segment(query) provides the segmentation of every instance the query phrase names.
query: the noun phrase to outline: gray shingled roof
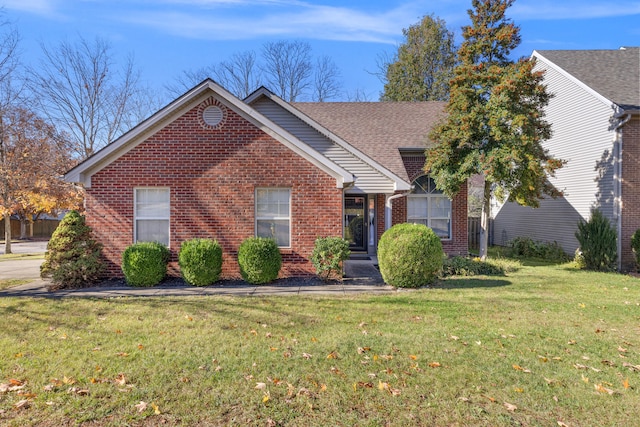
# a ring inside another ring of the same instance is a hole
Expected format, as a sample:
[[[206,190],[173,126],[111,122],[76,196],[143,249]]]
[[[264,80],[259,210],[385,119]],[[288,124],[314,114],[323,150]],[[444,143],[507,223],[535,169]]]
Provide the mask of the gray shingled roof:
[[[427,135],[443,114],[446,102],[354,102],[293,103],[293,106],[359,150],[387,168],[396,175],[408,181],[408,177],[402,161],[399,149],[405,148],[417,149],[422,152],[428,145]]]
[[[624,109],[640,109],[640,47],[628,47],[623,49],[613,50],[542,50],[536,51],[542,56],[555,64],[606,98]]]

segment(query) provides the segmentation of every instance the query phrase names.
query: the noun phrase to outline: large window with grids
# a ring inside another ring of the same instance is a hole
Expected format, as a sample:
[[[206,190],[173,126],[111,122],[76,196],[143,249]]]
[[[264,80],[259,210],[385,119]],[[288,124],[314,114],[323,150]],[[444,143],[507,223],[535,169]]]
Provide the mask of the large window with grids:
[[[134,242],[157,242],[169,247],[170,209],[170,193],[169,188],[152,187],[150,188],[136,188],[134,195]]]
[[[427,175],[422,175],[413,181],[414,190],[407,197],[407,222],[423,224],[431,228],[440,238],[447,239],[451,238],[451,200],[435,187],[435,182]]]
[[[258,188],[256,191],[255,203],[256,221],[256,235],[259,237],[266,237],[275,239],[279,247],[290,247],[290,234],[291,226],[290,201],[291,191],[287,188]]]

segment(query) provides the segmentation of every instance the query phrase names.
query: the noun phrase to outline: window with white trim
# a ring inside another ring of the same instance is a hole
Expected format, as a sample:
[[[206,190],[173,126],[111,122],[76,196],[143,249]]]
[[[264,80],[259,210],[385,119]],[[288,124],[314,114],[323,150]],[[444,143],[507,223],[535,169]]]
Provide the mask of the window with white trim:
[[[290,189],[284,188],[257,188],[255,196],[256,236],[261,237],[274,238],[279,247],[290,247],[291,240],[290,235],[291,226],[290,201],[291,193]]]
[[[170,193],[169,188],[135,188],[134,199],[134,242],[157,242],[169,247],[170,207]]]
[[[412,193],[407,196],[407,222],[414,223],[423,224],[431,228],[440,238],[447,239],[451,238],[451,200],[435,187],[435,182],[427,175],[422,175],[412,182],[414,189]]]

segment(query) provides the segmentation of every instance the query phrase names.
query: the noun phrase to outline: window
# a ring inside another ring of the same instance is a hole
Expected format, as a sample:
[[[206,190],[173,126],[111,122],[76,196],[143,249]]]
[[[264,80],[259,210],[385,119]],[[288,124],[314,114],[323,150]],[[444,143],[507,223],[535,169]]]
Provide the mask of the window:
[[[407,205],[407,222],[423,224],[431,228],[439,237],[447,239],[451,236],[451,200],[446,197],[441,191],[437,189],[433,180],[427,174],[419,177],[413,182],[414,188],[413,192],[408,196]]]
[[[134,229],[135,242],[157,242],[169,246],[170,201],[170,193],[168,188],[135,188]]]
[[[256,190],[256,235],[259,237],[266,237],[275,239],[279,247],[290,247],[290,189],[272,188],[262,188]]]

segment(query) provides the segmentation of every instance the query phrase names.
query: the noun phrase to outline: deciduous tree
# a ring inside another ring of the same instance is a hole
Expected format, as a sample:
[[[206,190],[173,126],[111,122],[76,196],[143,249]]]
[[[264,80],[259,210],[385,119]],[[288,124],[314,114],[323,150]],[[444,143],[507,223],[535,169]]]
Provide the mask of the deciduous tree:
[[[445,21],[432,15],[422,17],[420,22],[403,30],[404,42],[400,45],[396,54],[390,61],[384,58],[379,58],[384,89],[381,100],[386,101],[414,101],[447,100],[449,93],[449,81],[453,76],[453,70],[456,64],[456,49],[454,41],[454,33],[447,29]]]
[[[547,180],[564,163],[549,154],[541,144],[551,136],[551,128],[544,118],[544,109],[550,98],[543,83],[543,72],[533,71],[534,61],[525,59],[515,62],[509,59],[509,54],[520,43],[519,28],[504,15],[514,0],[473,0],[473,10],[468,11],[472,24],[463,28],[464,41],[458,52],[459,65],[455,68],[455,76],[452,81],[446,119],[430,133],[430,137],[434,144],[433,148],[427,150],[426,170],[435,180],[437,186],[451,197],[458,192],[462,184],[475,173],[484,175],[483,207],[481,224],[480,256],[485,259],[488,243],[488,221],[492,194],[535,208],[544,193],[557,196],[558,192]]]
[[[53,47],[41,45],[43,56],[38,68],[31,69],[29,73],[31,92],[38,95],[33,98],[39,102],[40,112],[60,129],[66,129],[70,134],[75,153],[81,159],[88,157],[112,141],[128,129],[130,113],[140,117],[140,103],[136,104],[140,97],[145,97],[149,95],[138,83],[138,74],[130,57],[120,69],[114,63],[111,46],[105,39],[97,38],[92,42],[81,37],[76,43],[64,41]]]
[[[60,142],[55,137],[55,128],[46,122],[31,111],[23,107],[14,107],[5,111],[0,122],[0,214],[5,218],[5,253],[11,253],[11,238],[10,215],[28,203],[37,203],[33,198],[26,204],[25,200],[36,194],[44,194],[45,190],[64,185],[59,181],[59,177],[69,165],[67,148],[60,146]],[[49,210],[47,206],[40,206],[39,209]]]

